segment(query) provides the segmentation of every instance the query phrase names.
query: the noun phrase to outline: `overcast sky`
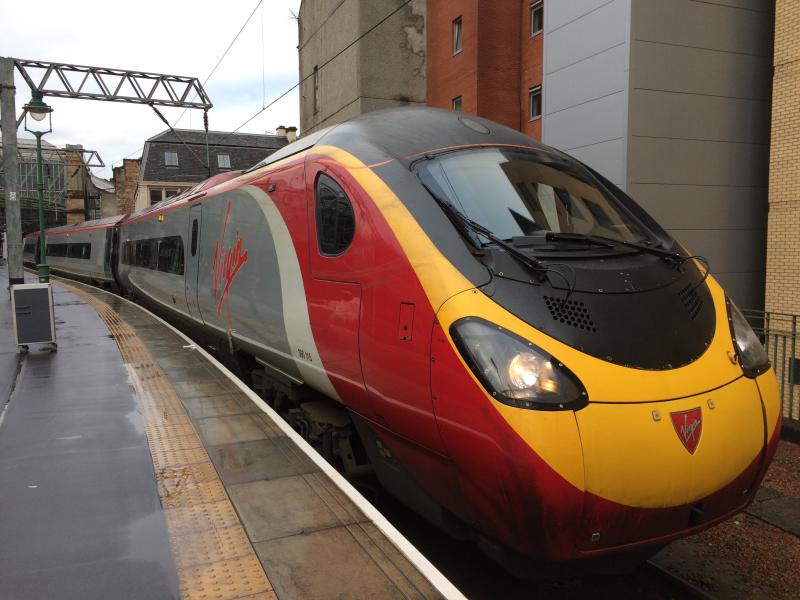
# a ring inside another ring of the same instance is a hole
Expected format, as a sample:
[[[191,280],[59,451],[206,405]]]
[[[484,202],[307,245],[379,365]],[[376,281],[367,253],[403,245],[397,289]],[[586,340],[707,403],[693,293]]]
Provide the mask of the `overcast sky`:
[[[192,76],[204,81],[256,6],[259,0],[173,0],[122,2],[87,0],[0,0],[0,55],[19,58]],[[299,10],[300,0],[264,0],[205,87],[214,106],[209,113],[210,130],[232,131],[261,108],[298,81],[297,23],[291,14]],[[144,140],[166,128],[149,106],[119,103],[45,97],[54,110],[52,117],[53,131],[44,138],[55,145],[78,144],[99,152],[107,166],[125,157],[139,158]],[[273,132],[278,125],[299,125],[298,95],[296,89],[239,131],[255,133]],[[202,110],[188,110],[176,126],[183,109],[161,108],[162,112],[175,128],[202,128]],[[29,88],[20,75],[16,77],[16,100],[18,111],[30,98]],[[110,178],[110,168],[92,170],[97,175]],[[19,137],[29,136],[20,126]]]

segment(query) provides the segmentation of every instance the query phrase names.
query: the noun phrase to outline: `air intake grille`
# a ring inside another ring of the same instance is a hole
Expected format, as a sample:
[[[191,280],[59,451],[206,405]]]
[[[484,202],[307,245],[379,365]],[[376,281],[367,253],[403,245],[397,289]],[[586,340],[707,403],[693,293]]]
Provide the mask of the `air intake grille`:
[[[582,301],[566,300],[548,296],[543,296],[552,318],[561,323],[591,332],[597,332],[596,327],[589,314],[588,310]]]
[[[695,319],[699,313],[704,303],[697,293],[696,287],[691,284],[688,284],[678,292],[678,294],[688,313],[691,319]]]

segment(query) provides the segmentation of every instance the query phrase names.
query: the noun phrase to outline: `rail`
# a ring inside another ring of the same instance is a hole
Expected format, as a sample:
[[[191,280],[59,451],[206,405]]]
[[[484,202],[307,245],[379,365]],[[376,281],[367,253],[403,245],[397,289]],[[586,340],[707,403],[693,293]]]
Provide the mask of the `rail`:
[[[798,340],[798,327],[800,323],[800,315],[747,309],[742,311],[745,316],[764,345],[778,380],[780,394],[783,405],[783,417],[800,424],[800,344]]]

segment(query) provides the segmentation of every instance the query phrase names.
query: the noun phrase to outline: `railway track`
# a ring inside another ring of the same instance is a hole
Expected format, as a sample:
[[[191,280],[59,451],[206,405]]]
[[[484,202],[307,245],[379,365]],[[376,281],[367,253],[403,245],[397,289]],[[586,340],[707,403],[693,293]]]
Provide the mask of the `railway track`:
[[[652,573],[654,577],[659,578],[664,581],[667,585],[684,594],[686,598],[694,598],[700,600],[715,600],[716,597],[707,592],[701,588],[662,566],[651,560],[644,564],[643,568]]]

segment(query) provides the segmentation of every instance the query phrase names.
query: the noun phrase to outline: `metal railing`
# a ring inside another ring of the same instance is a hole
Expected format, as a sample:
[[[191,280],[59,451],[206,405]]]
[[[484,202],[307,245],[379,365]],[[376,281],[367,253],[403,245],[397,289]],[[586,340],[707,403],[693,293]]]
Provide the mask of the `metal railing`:
[[[783,406],[783,418],[800,421],[800,340],[798,340],[798,328],[800,316],[791,314],[753,310],[742,310],[743,313],[764,345],[778,380],[778,384]]]

